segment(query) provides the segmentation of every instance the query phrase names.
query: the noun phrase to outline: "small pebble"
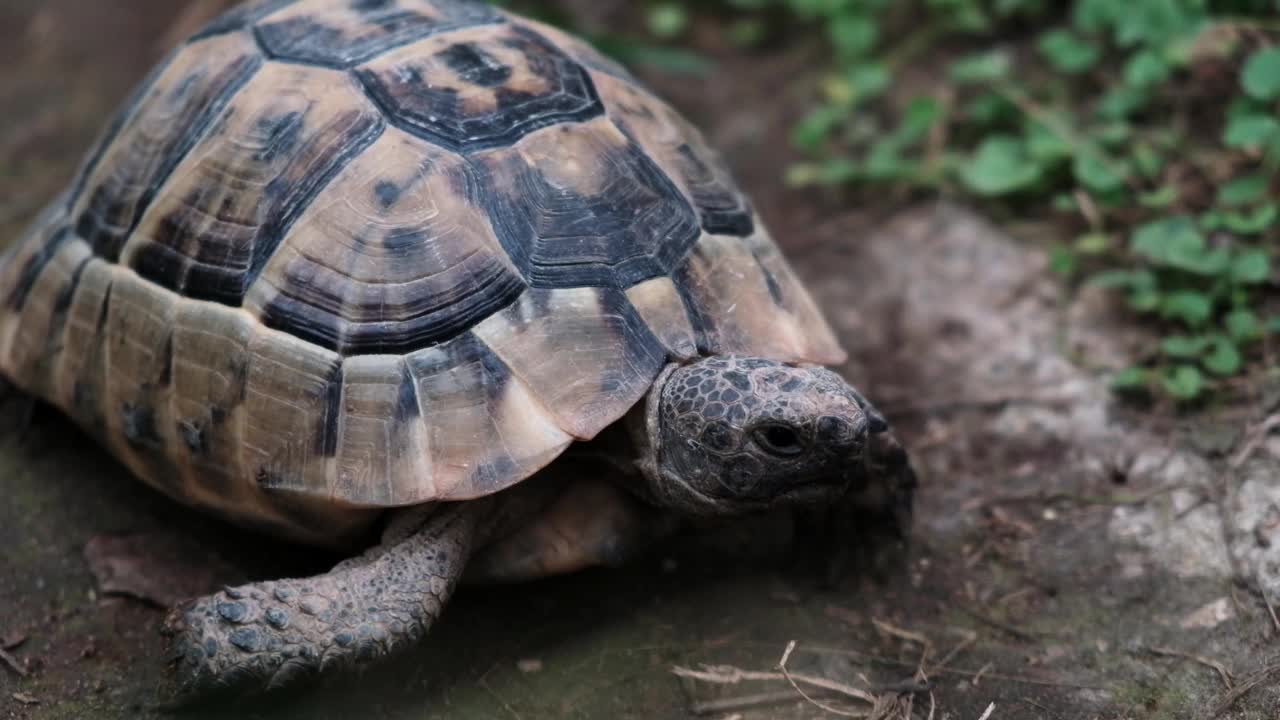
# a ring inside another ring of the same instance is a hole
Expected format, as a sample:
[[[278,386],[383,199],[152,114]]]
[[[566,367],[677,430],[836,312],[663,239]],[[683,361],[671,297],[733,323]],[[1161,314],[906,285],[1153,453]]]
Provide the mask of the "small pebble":
[[[532,658],[518,660],[516,665],[519,671],[526,674],[540,672],[543,668],[543,663],[540,659]]]

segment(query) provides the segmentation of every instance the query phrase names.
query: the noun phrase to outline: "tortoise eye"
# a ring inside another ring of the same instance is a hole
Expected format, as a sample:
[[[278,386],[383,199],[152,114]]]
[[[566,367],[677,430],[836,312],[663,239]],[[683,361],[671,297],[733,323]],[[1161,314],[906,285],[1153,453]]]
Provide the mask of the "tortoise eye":
[[[774,455],[785,457],[793,457],[803,452],[805,448],[802,439],[795,429],[789,426],[780,424],[770,424],[757,427],[753,432],[753,440],[766,451]]]

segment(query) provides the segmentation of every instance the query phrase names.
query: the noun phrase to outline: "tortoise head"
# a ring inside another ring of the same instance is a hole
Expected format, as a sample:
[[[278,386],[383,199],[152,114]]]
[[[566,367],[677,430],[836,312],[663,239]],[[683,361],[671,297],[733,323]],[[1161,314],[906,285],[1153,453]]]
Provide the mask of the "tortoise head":
[[[719,356],[668,369],[651,392],[646,412],[650,451],[648,474],[649,493],[657,503],[688,514],[713,515],[749,512],[784,505],[798,506],[830,503],[850,497],[857,506],[861,498],[894,516],[909,512],[914,475],[882,472],[886,463],[875,455],[886,445],[878,440],[889,435],[887,422],[863,396],[835,373],[822,368],[802,367],[758,358]]]

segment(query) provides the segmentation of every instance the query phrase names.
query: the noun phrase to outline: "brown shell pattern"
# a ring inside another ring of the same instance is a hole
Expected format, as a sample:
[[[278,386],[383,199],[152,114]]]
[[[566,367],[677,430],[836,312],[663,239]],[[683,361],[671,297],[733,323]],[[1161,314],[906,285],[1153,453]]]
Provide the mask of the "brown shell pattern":
[[[481,496],[509,486],[551,461],[574,440],[591,438],[636,403],[666,363],[710,354],[747,353],[791,361],[835,363],[844,356],[823,318],[717,157],[694,129],[617,65],[562,31],[464,0],[264,0],[231,10],[173,52],[124,106],[69,188],[0,260],[0,373],[65,410],[149,483],[184,501],[304,539],[331,540],[335,520],[377,508]]]

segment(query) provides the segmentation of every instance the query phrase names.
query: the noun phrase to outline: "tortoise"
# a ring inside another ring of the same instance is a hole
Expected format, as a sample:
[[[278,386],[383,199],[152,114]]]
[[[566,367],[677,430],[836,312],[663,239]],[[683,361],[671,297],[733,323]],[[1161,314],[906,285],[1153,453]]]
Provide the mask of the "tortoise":
[[[327,574],[234,586],[175,608],[166,622],[179,694],[272,688],[330,669],[364,665],[424,636],[459,581],[513,581],[623,562],[689,523],[781,508],[854,517],[901,532],[909,521],[915,475],[882,414],[830,367],[847,354],[722,161],[696,129],[625,70],[578,38],[540,22],[469,0],[261,0],[234,7],[174,49],[121,107],[69,185],[0,260],[0,376],[22,393],[60,409],[150,487],[244,527],[349,554]],[[568,471],[575,457],[597,459],[592,472]]]

